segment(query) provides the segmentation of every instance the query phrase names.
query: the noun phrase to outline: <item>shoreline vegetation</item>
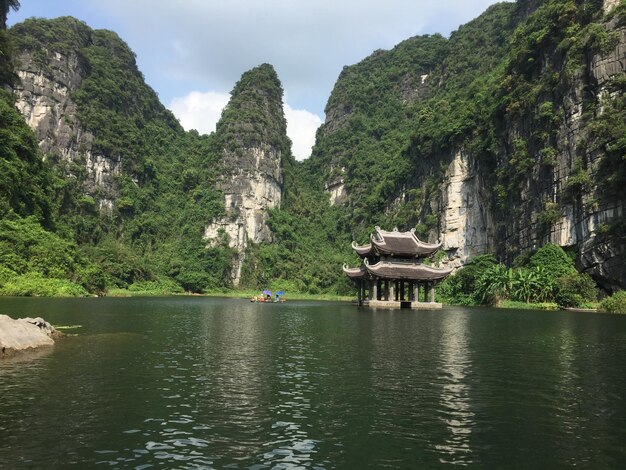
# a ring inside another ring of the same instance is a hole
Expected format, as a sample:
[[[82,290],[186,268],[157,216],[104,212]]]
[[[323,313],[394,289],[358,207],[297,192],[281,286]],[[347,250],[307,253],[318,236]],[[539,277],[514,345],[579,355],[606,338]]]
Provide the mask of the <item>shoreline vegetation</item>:
[[[510,309],[585,312],[614,313],[626,313],[624,306],[624,299],[626,299],[626,291],[621,291],[599,302],[588,302],[578,307],[564,307],[555,302],[526,302],[510,300],[504,300],[495,305],[489,306],[501,309]],[[249,299],[259,295],[259,290],[244,289],[240,290],[230,289],[223,289],[200,293],[173,291],[161,288],[147,289],[131,289],[113,288],[100,297],[120,298],[143,297],[200,297],[215,298],[219,297],[237,299]],[[329,301],[352,302],[356,298],[351,295],[327,294],[315,294],[294,292],[285,296],[287,301],[301,300],[318,301]],[[72,290],[61,290],[51,294],[42,293],[29,295],[15,295],[13,296],[32,297],[62,298],[75,297],[90,297],[88,293],[78,295]],[[448,306],[468,306],[461,303],[451,302],[440,298],[436,300]],[[477,307],[484,307],[488,305],[473,305]],[[0,296],[9,297],[9,295],[4,294]],[[92,294],[91,297],[99,297]]]
[[[447,305],[472,306],[491,306],[502,308],[545,310],[604,311],[611,313],[626,313],[626,291],[619,291],[599,302],[597,286],[589,275],[576,270],[573,259],[559,246],[549,243],[527,258],[516,260],[511,267],[499,263],[493,255],[480,255],[473,258],[454,274],[441,283],[437,289],[437,301]],[[105,296],[109,297],[176,296],[187,295],[191,296],[224,297],[251,299],[264,290],[258,286],[225,287],[193,289],[185,288],[171,279],[156,276],[151,280],[139,281],[122,286],[104,281],[99,289],[88,289],[87,285],[75,281],[48,277],[38,271],[16,276],[6,272],[0,278],[0,296],[63,297],[74,297]],[[348,288],[341,292],[303,292],[290,282],[283,279],[275,279],[264,287],[273,291],[282,290],[288,293],[285,300],[351,301],[355,298]]]
[[[116,288],[108,291],[105,297],[126,297],[173,296],[208,297],[219,297],[248,299],[259,296],[260,291],[247,289],[239,290],[234,289],[230,290],[225,289],[221,290],[209,291],[204,293],[182,292],[173,292],[161,290],[140,290],[122,289]],[[318,294],[300,293],[297,292],[286,295],[286,300],[309,300],[332,301],[352,301],[355,296],[350,296],[335,294]]]
[[[480,255],[472,259],[454,274],[440,284],[437,290],[437,301],[447,305],[472,306],[493,306],[498,308],[544,310],[601,311],[612,313],[626,313],[626,291],[619,291],[599,302],[596,285],[589,275],[576,270],[573,259],[559,246],[548,244],[538,250],[530,257],[515,261],[511,267],[499,263],[493,255]],[[88,289],[89,285],[73,280],[57,278],[35,271],[16,276],[6,270],[0,273],[0,296],[49,297],[99,297],[179,296],[183,295],[196,296],[241,298],[248,299],[258,296],[263,289],[258,287],[246,286],[240,288],[228,287],[189,289],[171,279],[157,277],[120,286],[105,280],[98,289]],[[354,294],[348,295],[350,288],[340,292],[302,292],[285,279],[275,279],[266,286],[273,291],[283,290],[287,293],[286,300],[349,301],[354,300]]]

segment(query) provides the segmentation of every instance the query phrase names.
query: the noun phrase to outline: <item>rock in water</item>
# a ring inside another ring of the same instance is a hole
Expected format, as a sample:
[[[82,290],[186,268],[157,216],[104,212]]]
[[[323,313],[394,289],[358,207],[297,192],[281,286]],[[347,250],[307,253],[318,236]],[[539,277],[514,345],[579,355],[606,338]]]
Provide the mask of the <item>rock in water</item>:
[[[11,356],[17,353],[46,346],[51,346],[55,344],[53,338],[63,335],[58,331],[49,323],[39,317],[35,318],[31,318],[13,319],[6,315],[0,315],[0,358]]]

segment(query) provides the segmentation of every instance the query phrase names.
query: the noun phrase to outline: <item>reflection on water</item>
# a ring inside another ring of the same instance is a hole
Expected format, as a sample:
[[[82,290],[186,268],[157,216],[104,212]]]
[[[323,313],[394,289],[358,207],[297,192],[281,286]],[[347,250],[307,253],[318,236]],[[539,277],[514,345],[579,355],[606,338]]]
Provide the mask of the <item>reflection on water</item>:
[[[468,373],[472,366],[471,359],[468,352],[467,339],[468,315],[448,315],[442,321],[441,349],[440,358],[440,374],[442,390],[440,395],[441,405],[441,420],[445,423],[448,433],[443,442],[436,445],[437,450],[441,451],[441,463],[466,464],[472,463],[471,454],[470,439],[475,416],[471,409],[469,392],[470,384],[468,377]]]
[[[264,443],[264,447],[272,449],[263,453],[261,463],[270,467],[295,465],[308,466],[312,463],[313,455],[316,451],[316,441],[307,433],[307,423],[313,413],[310,396],[316,393],[316,384],[309,366],[311,359],[311,342],[313,338],[306,333],[311,329],[309,316],[294,311],[291,315],[282,317],[284,327],[276,345],[275,376],[277,385],[276,396],[278,400],[269,406],[270,415],[274,416],[268,441]]]
[[[0,314],[15,307],[32,316],[45,308],[52,323],[83,324],[80,335],[58,343],[50,352],[24,361],[0,361],[0,468],[106,465],[119,468],[431,468],[445,464],[478,465],[485,468],[582,466],[617,467],[625,456],[626,388],[626,319],[614,316],[462,309],[417,312],[368,310],[335,303],[252,304],[232,299],[158,299],[8,300],[0,299]]]

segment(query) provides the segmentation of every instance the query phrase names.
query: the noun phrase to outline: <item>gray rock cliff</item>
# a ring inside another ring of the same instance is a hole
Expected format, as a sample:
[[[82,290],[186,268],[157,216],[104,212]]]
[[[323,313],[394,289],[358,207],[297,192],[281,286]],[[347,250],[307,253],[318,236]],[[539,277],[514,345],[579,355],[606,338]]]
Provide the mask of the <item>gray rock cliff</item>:
[[[343,71],[328,102],[326,122],[320,130],[312,158],[325,170],[325,188],[332,202],[358,214],[353,220],[373,224],[369,217],[392,220],[395,225],[418,226],[433,239],[440,236],[444,249],[456,267],[478,254],[493,253],[507,263],[550,242],[574,252],[579,270],[590,273],[607,292],[626,287],[626,243],[620,231],[624,218],[624,191],[610,186],[615,171],[608,170],[609,144],[599,136],[611,110],[623,106],[626,39],[624,17],[612,14],[619,1],[577,2],[575,6],[541,0],[522,0],[513,5],[497,4],[478,18],[451,35],[434,65],[424,62],[419,47],[398,46],[391,51],[380,52]],[[480,90],[485,79],[496,76],[487,92],[496,98],[467,96],[466,89]],[[539,37],[544,36],[542,44],[533,46],[530,36]],[[506,70],[502,76],[490,73],[500,67]],[[570,17],[558,10],[567,6]],[[384,198],[386,207],[377,206]]]
[[[591,274],[609,292],[626,285],[626,270],[623,265],[626,254],[623,237],[604,234],[610,227],[622,222],[624,215],[624,197],[607,190],[607,176],[601,172],[607,158],[606,149],[593,147],[593,133],[609,104],[623,98],[623,91],[613,85],[626,71],[626,27],[614,18],[602,23],[609,36],[614,38],[614,45],[608,50],[584,56],[555,106],[561,118],[551,142],[555,150],[552,161],[547,162],[539,155],[540,149],[530,146],[529,150],[534,158],[535,163],[521,189],[518,206],[511,209],[507,218],[500,214],[499,251],[509,261],[516,255],[533,250],[549,242],[571,248],[577,255],[577,263],[580,269]],[[525,119],[513,118],[507,124],[507,148],[512,149],[517,141],[532,142],[535,131]],[[548,68],[556,59],[547,56],[544,67]],[[556,91],[553,96],[560,96]]]
[[[86,176],[84,183],[85,193],[97,197],[101,209],[110,210],[113,206],[115,199],[119,196],[115,179],[121,172],[121,158],[103,155],[92,150],[93,134],[84,130],[77,116],[77,105],[72,99],[71,94],[78,90],[86,73],[83,62],[76,52],[63,53],[50,50],[44,67],[27,51],[23,51],[19,56],[17,73],[21,81],[14,91],[17,97],[16,105],[38,138],[40,148],[45,159],[51,159],[67,168],[68,176],[76,176],[71,169],[72,164],[84,168]]]
[[[282,171],[283,159],[290,158],[290,143],[286,135],[286,122],[283,114],[281,85],[273,68],[267,63],[245,73],[233,90],[231,98],[217,127],[217,151],[221,156],[223,173],[218,185],[224,196],[225,215],[207,226],[204,235],[209,244],[216,244],[225,234],[230,247],[235,250],[236,256],[231,269],[231,279],[234,286],[239,284],[246,250],[251,243],[271,242],[272,234],[267,225],[268,211],[281,205],[283,178]]]

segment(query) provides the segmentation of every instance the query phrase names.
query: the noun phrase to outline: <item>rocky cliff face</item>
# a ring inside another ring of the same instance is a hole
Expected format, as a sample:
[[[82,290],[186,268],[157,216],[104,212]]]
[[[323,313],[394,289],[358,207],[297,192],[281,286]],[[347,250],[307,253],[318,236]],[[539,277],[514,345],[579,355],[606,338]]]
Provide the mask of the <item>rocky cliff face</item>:
[[[442,249],[446,251],[454,267],[459,267],[474,256],[496,251],[497,246],[495,238],[494,221],[489,205],[485,203],[489,198],[490,194],[486,186],[478,161],[470,155],[463,151],[457,151],[447,169],[440,191],[441,203],[441,233]]]
[[[90,68],[79,51],[90,43],[91,30],[85,25],[71,18],[56,20],[65,23],[72,32],[69,39],[71,45],[49,42],[45,48],[35,46],[25,38],[19,26],[12,31],[20,46],[16,71],[20,81],[15,90],[17,107],[25,117],[27,122],[36,134],[40,148],[45,158],[62,165],[65,169],[67,176],[84,178],[84,193],[93,196],[98,202],[101,210],[110,212],[119,193],[115,179],[121,172],[121,156],[107,155],[93,150],[94,135],[85,128],[78,118],[77,105],[71,96],[79,89]]]
[[[498,171],[511,173],[510,167],[526,157],[533,163],[515,186],[500,186],[500,190],[509,190],[508,194],[496,195],[497,189],[484,183],[491,177],[475,165],[480,158],[462,149],[457,151],[443,178],[440,207],[442,211],[441,226],[445,249],[461,263],[477,254],[495,252],[510,263],[518,255],[530,252],[550,242],[572,250],[576,255],[579,268],[589,273],[609,292],[626,286],[625,243],[619,226],[624,216],[624,196],[607,188],[611,175],[602,171],[609,157],[604,146],[594,145],[594,130],[601,126],[605,110],[623,100],[623,88],[616,84],[626,71],[626,28],[620,18],[608,17],[597,24],[610,40],[604,50],[583,54],[580,63],[570,64],[571,78],[563,79],[537,101],[548,103],[520,115],[507,114],[502,146],[498,151]],[[539,75],[547,75],[567,68],[567,60],[554,51],[545,50]],[[555,121],[551,136],[545,137],[549,125],[537,123],[542,113]],[[618,2],[604,1],[604,12],[609,13]],[[536,2],[523,12],[526,17],[542,2]],[[540,145],[537,135],[544,134]]]
[[[326,168],[325,187],[332,203],[344,206],[367,223],[372,221],[358,216],[360,209],[393,225],[417,226],[432,239],[441,237],[444,248],[458,267],[477,254],[495,253],[507,263],[552,241],[576,253],[579,268],[591,274],[607,291],[626,286],[623,231],[624,197],[612,182],[620,171],[617,154],[620,136],[606,137],[611,119],[622,119],[626,48],[623,17],[610,14],[620,2],[609,0],[599,3],[553,0],[528,0],[512,5],[497,5],[450,37],[432,67],[425,67],[418,49],[399,48],[376,54],[342,73],[327,107],[327,119],[318,136],[313,156]],[[367,64],[375,60],[392,72],[373,71]],[[382,93],[377,78],[382,75],[387,82]],[[373,148],[378,155],[373,159],[367,155]],[[375,203],[384,199],[387,203],[382,209]],[[402,60],[409,53],[413,60]]]
[[[276,73],[270,65],[264,64],[244,74],[233,90],[230,101],[223,113],[216,132],[216,151],[220,153],[223,173],[218,185],[224,196],[225,215],[206,227],[205,238],[210,244],[218,243],[223,235],[227,235],[228,245],[236,251],[236,258],[233,264],[231,275],[233,285],[238,286],[247,247],[252,243],[271,242],[272,234],[267,226],[268,210],[281,205],[283,179],[282,172],[283,160],[290,157],[290,143],[286,135],[286,123],[282,109],[282,89]]]
[[[626,70],[626,27],[617,17],[596,23],[599,32],[589,32],[585,39],[590,43],[594,34],[607,39],[605,47],[595,49],[587,45],[587,53],[580,56],[580,62],[572,63],[572,57],[565,60],[557,54],[547,55],[539,73],[545,75],[570,67],[572,77],[557,84],[550,94],[538,99],[549,103],[555,112],[550,114],[555,120],[553,135],[547,140],[549,145],[541,149],[537,139],[540,129],[532,122],[542,111],[538,110],[532,115],[509,117],[505,136],[506,142],[500,154],[501,162],[510,161],[519,151],[520,142],[524,144],[534,163],[519,187],[519,196],[508,200],[517,202],[515,207],[502,211],[495,217],[498,224],[499,253],[510,261],[518,254],[531,251],[549,242],[570,248],[577,254],[577,264],[582,270],[591,274],[606,289],[610,291],[626,286],[625,253],[624,238],[619,227],[624,215],[624,196],[610,187],[612,175],[604,169],[611,157],[607,148],[612,144],[607,138],[598,136],[598,130],[609,117],[604,113],[608,109],[621,106],[624,90],[618,83]],[[610,11],[615,5],[605,1],[605,8]],[[548,159],[546,149],[554,149]]]

